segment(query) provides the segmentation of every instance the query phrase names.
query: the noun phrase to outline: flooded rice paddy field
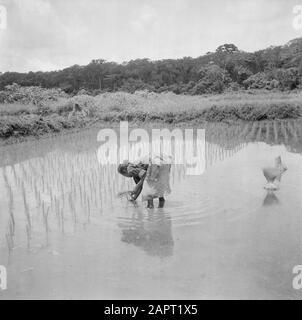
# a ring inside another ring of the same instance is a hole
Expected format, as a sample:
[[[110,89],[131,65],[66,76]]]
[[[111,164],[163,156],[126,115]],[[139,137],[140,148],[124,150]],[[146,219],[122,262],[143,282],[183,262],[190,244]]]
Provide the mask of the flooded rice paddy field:
[[[164,208],[147,209],[139,199],[137,206],[116,197],[118,192],[133,187],[133,181],[118,174],[115,165],[100,165],[97,159],[97,130],[2,147],[0,157],[0,264],[5,265],[8,273],[8,289],[0,293],[0,299],[45,299],[207,299],[211,298],[300,299],[302,294],[292,288],[293,267],[302,263],[302,134],[300,121],[258,122],[233,126],[212,124],[207,125],[205,150],[206,170],[202,175],[189,176],[182,165],[172,165],[171,178],[172,193],[167,198]],[[274,158],[280,155],[288,168],[282,178],[280,190],[270,194],[263,188],[266,182],[260,168],[273,164]]]

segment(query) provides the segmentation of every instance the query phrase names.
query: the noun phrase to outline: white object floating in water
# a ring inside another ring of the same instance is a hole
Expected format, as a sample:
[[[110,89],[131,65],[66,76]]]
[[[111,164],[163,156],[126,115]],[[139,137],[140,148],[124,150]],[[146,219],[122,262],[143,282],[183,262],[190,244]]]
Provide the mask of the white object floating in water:
[[[269,167],[263,168],[263,173],[267,181],[267,185],[264,188],[268,190],[277,190],[279,189],[279,185],[281,181],[281,177],[283,173],[287,170],[287,167],[283,164],[280,156],[275,159],[275,166],[273,167]]]

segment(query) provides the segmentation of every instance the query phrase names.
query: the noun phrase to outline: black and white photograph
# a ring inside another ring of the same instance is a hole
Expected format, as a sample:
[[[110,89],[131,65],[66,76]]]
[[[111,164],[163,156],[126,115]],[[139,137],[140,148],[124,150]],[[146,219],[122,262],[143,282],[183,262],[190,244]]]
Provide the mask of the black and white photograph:
[[[126,315],[131,318],[153,315],[200,315],[201,311],[191,300],[302,300],[302,0],[0,0],[0,300],[106,300],[108,306],[99,312],[105,316]],[[148,308],[130,307],[131,303],[138,300],[149,301]],[[128,300],[128,307],[120,307],[109,302]],[[152,305],[155,300],[169,303]]]

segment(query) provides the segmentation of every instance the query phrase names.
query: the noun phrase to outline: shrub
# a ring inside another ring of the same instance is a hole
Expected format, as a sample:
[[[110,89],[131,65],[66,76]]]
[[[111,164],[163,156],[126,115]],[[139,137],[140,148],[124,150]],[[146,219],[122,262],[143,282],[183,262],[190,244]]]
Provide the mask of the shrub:
[[[52,101],[56,101],[62,97],[69,97],[60,89],[55,88],[51,89],[47,89],[40,87],[22,87],[14,83],[14,84],[6,86],[4,91],[0,91],[0,103],[10,103],[19,102],[24,104],[29,103],[36,105],[40,104],[41,102]]]
[[[278,81],[282,90],[292,90],[298,87],[299,85],[299,70],[296,68],[290,68],[288,69],[279,69],[275,70],[274,75],[275,73],[275,77]]]
[[[231,81],[231,80],[227,72],[216,65],[210,65],[199,70],[200,79],[196,85],[191,89],[190,93],[194,95],[198,94],[211,93],[222,93],[227,86]]]
[[[264,73],[264,72],[260,72],[253,75],[252,75],[245,80],[243,82],[243,86],[244,84],[245,88],[252,89],[262,89],[266,87],[267,85],[267,81],[269,80],[267,74]]]

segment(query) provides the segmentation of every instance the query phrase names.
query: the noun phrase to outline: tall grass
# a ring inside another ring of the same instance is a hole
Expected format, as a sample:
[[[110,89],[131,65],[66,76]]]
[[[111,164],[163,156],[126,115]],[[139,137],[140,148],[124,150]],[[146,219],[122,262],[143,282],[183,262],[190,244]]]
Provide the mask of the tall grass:
[[[50,132],[58,132],[66,129],[86,126],[95,121],[114,122],[125,120],[136,122],[193,123],[208,121],[215,122],[233,120],[255,121],[296,118],[301,117],[302,92],[287,93],[259,91],[235,92],[217,95],[192,96],[169,93],[158,94],[141,91],[134,94],[121,92],[101,94],[97,96],[79,95],[71,97],[60,97],[53,101],[48,100],[42,101],[38,104],[23,104],[17,103],[0,105],[0,138],[7,138],[13,136],[39,135]],[[80,106],[80,112],[74,112],[74,105]]]

